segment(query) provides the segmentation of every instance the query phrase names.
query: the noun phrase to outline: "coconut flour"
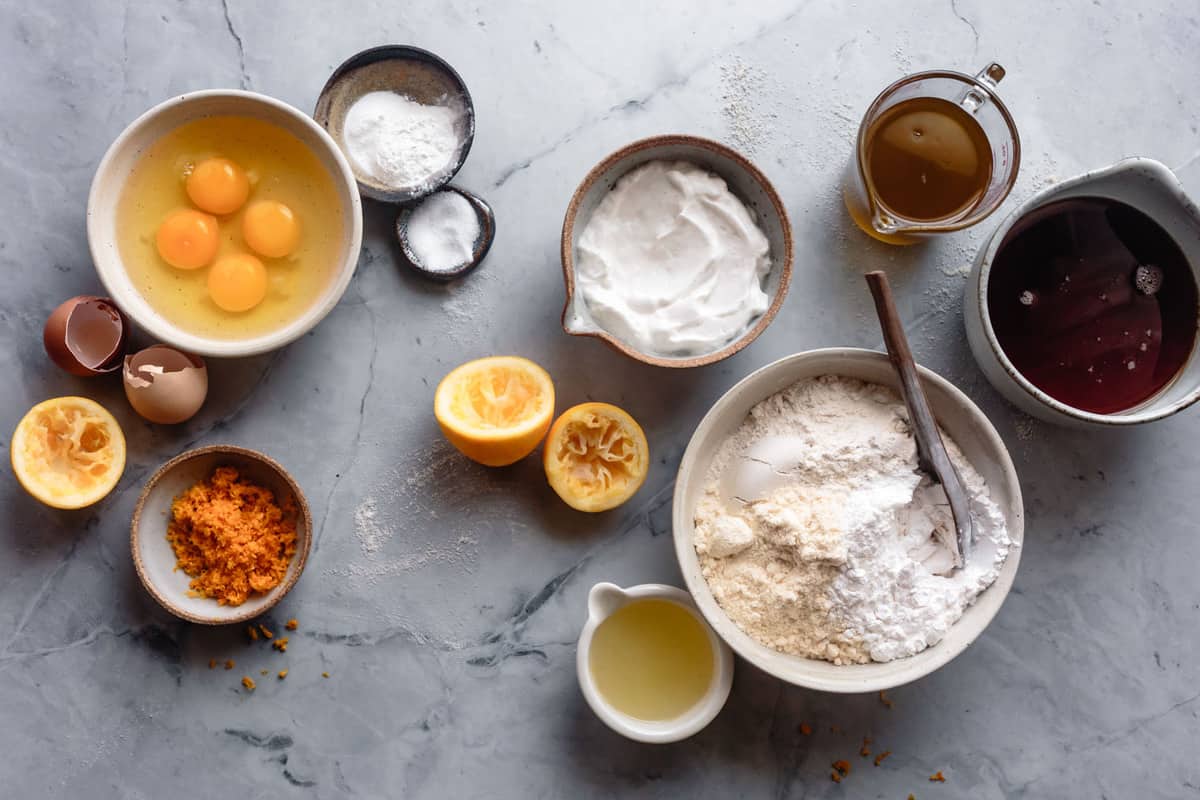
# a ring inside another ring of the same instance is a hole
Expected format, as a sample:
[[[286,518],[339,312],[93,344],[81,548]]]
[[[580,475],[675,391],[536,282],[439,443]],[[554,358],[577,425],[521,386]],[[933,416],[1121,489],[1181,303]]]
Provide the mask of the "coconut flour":
[[[696,514],[696,548],[705,578],[722,609],[751,637],[781,652],[843,663],[888,661],[914,654],[940,641],[963,612],[996,578],[1011,546],[1003,515],[991,498],[986,483],[944,433],[943,438],[970,496],[976,539],[966,567],[953,571],[951,554],[940,539],[954,529],[942,488],[918,473],[915,447],[902,399],[885,387],[830,375],[798,383],[760,402],[716,454]]]

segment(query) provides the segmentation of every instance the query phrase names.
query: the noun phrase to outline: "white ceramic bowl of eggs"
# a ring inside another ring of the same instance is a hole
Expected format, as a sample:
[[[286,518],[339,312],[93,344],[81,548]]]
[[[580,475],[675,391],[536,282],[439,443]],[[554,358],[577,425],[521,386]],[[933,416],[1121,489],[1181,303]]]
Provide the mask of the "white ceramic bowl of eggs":
[[[87,232],[90,251],[100,280],[117,306],[152,337],[189,353],[215,357],[242,357],[273,351],[300,338],[318,324],[337,304],[350,282],[358,260],[362,236],[362,212],[357,183],[346,158],[328,133],[307,115],[288,104],[262,94],[236,90],[203,90],[175,97],[158,104],[137,118],[118,136],[103,157],[93,179],[87,206]],[[274,124],[296,137],[324,166],[335,184],[344,234],[334,275],[322,293],[302,314],[279,328],[247,338],[223,339],[201,336],[182,329],[158,312],[137,289],[122,261],[118,246],[118,208],[126,180],[142,153],[167,133],[184,124],[201,118],[226,115],[250,117]]]
[[[725,439],[734,432],[757,403],[799,381],[830,374],[883,385],[899,393],[899,381],[885,353],[853,348],[831,348],[801,352],[770,364],[744,378],[719,399],[698,426],[681,461],[674,494],[673,523],[675,549],[683,577],[701,613],[717,633],[738,654],[767,673],[794,685],[830,692],[855,693],[886,690],[918,679],[949,663],[982,633],[1000,608],[1011,587],[1018,568],[1024,527],[1022,497],[1015,469],[1004,444],[984,413],[957,388],[930,370],[918,366],[923,386],[936,420],[987,483],[991,496],[1004,514],[1012,547],[994,583],[981,593],[940,642],[912,656],[888,662],[840,665],[783,653],[762,644],[743,632],[717,603],[703,575],[694,544],[695,513],[713,457]]]

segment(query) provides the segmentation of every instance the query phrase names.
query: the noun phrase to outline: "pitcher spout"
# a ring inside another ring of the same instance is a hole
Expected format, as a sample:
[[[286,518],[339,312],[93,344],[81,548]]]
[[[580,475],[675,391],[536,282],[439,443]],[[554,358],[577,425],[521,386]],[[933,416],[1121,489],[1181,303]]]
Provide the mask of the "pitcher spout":
[[[593,586],[589,593],[588,600],[588,612],[591,619],[598,622],[609,616],[628,601],[628,594],[620,587],[610,582],[601,582]]]

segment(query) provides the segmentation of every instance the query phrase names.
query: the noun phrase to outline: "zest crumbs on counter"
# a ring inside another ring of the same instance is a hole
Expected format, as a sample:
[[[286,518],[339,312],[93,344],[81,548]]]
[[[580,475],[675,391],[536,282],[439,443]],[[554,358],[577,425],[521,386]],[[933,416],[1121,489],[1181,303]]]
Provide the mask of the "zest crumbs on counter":
[[[270,490],[240,477],[235,467],[218,467],[208,479],[197,483],[173,501],[166,535],[176,555],[177,567],[192,578],[189,586],[191,595],[215,599],[221,605],[238,606],[253,594],[267,592],[281,584],[296,548],[296,506],[290,498],[280,505]]]
[[[330,677],[330,673],[326,672],[323,672],[322,675],[323,678],[328,678]]]
[[[234,659],[227,659],[224,664],[224,670],[232,670],[235,665]]]
[[[298,627],[298,623],[297,619],[293,618],[287,621],[285,625],[286,630],[291,631],[295,631]]]
[[[286,678],[288,673],[288,669],[283,669],[278,672],[278,678],[282,680]]]
[[[946,782],[946,778],[940,770],[929,777],[929,781],[933,782],[944,783]]]
[[[244,686],[247,691],[254,691],[256,687],[255,681],[248,676],[244,676],[241,681],[242,685]]]
[[[264,638],[268,640],[272,639],[274,636],[273,632],[264,625],[264,624],[259,623],[258,628]]]
[[[214,668],[218,662],[214,659],[210,659],[208,663],[208,667],[210,670]]]
[[[875,757],[874,762],[874,766],[878,767],[887,757],[891,755],[891,750],[885,750],[880,753]]]
[[[289,637],[281,637],[273,642],[272,643],[272,647],[282,653],[287,651]]]
[[[882,704],[889,709],[894,708],[894,701],[887,696],[886,690],[881,690],[879,693],[879,699]]]
[[[813,731],[812,727],[806,723],[801,723],[799,726],[799,731],[802,735],[806,736],[810,736]]]

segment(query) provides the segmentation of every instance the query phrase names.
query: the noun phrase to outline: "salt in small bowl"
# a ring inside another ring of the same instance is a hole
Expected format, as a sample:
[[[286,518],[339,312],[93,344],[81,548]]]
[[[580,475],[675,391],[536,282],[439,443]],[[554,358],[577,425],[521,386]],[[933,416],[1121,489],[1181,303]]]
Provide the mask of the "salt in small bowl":
[[[407,265],[422,276],[438,281],[448,282],[462,277],[474,270],[482,263],[489,251],[495,238],[496,224],[494,211],[486,201],[470,192],[455,186],[447,186],[442,191],[453,192],[463,197],[471,204],[478,218],[480,230],[472,249],[472,256],[463,264],[447,270],[432,269],[424,265],[413,248],[408,233],[408,224],[412,215],[420,206],[420,202],[406,205],[401,208],[396,220],[396,233],[404,260]]]

